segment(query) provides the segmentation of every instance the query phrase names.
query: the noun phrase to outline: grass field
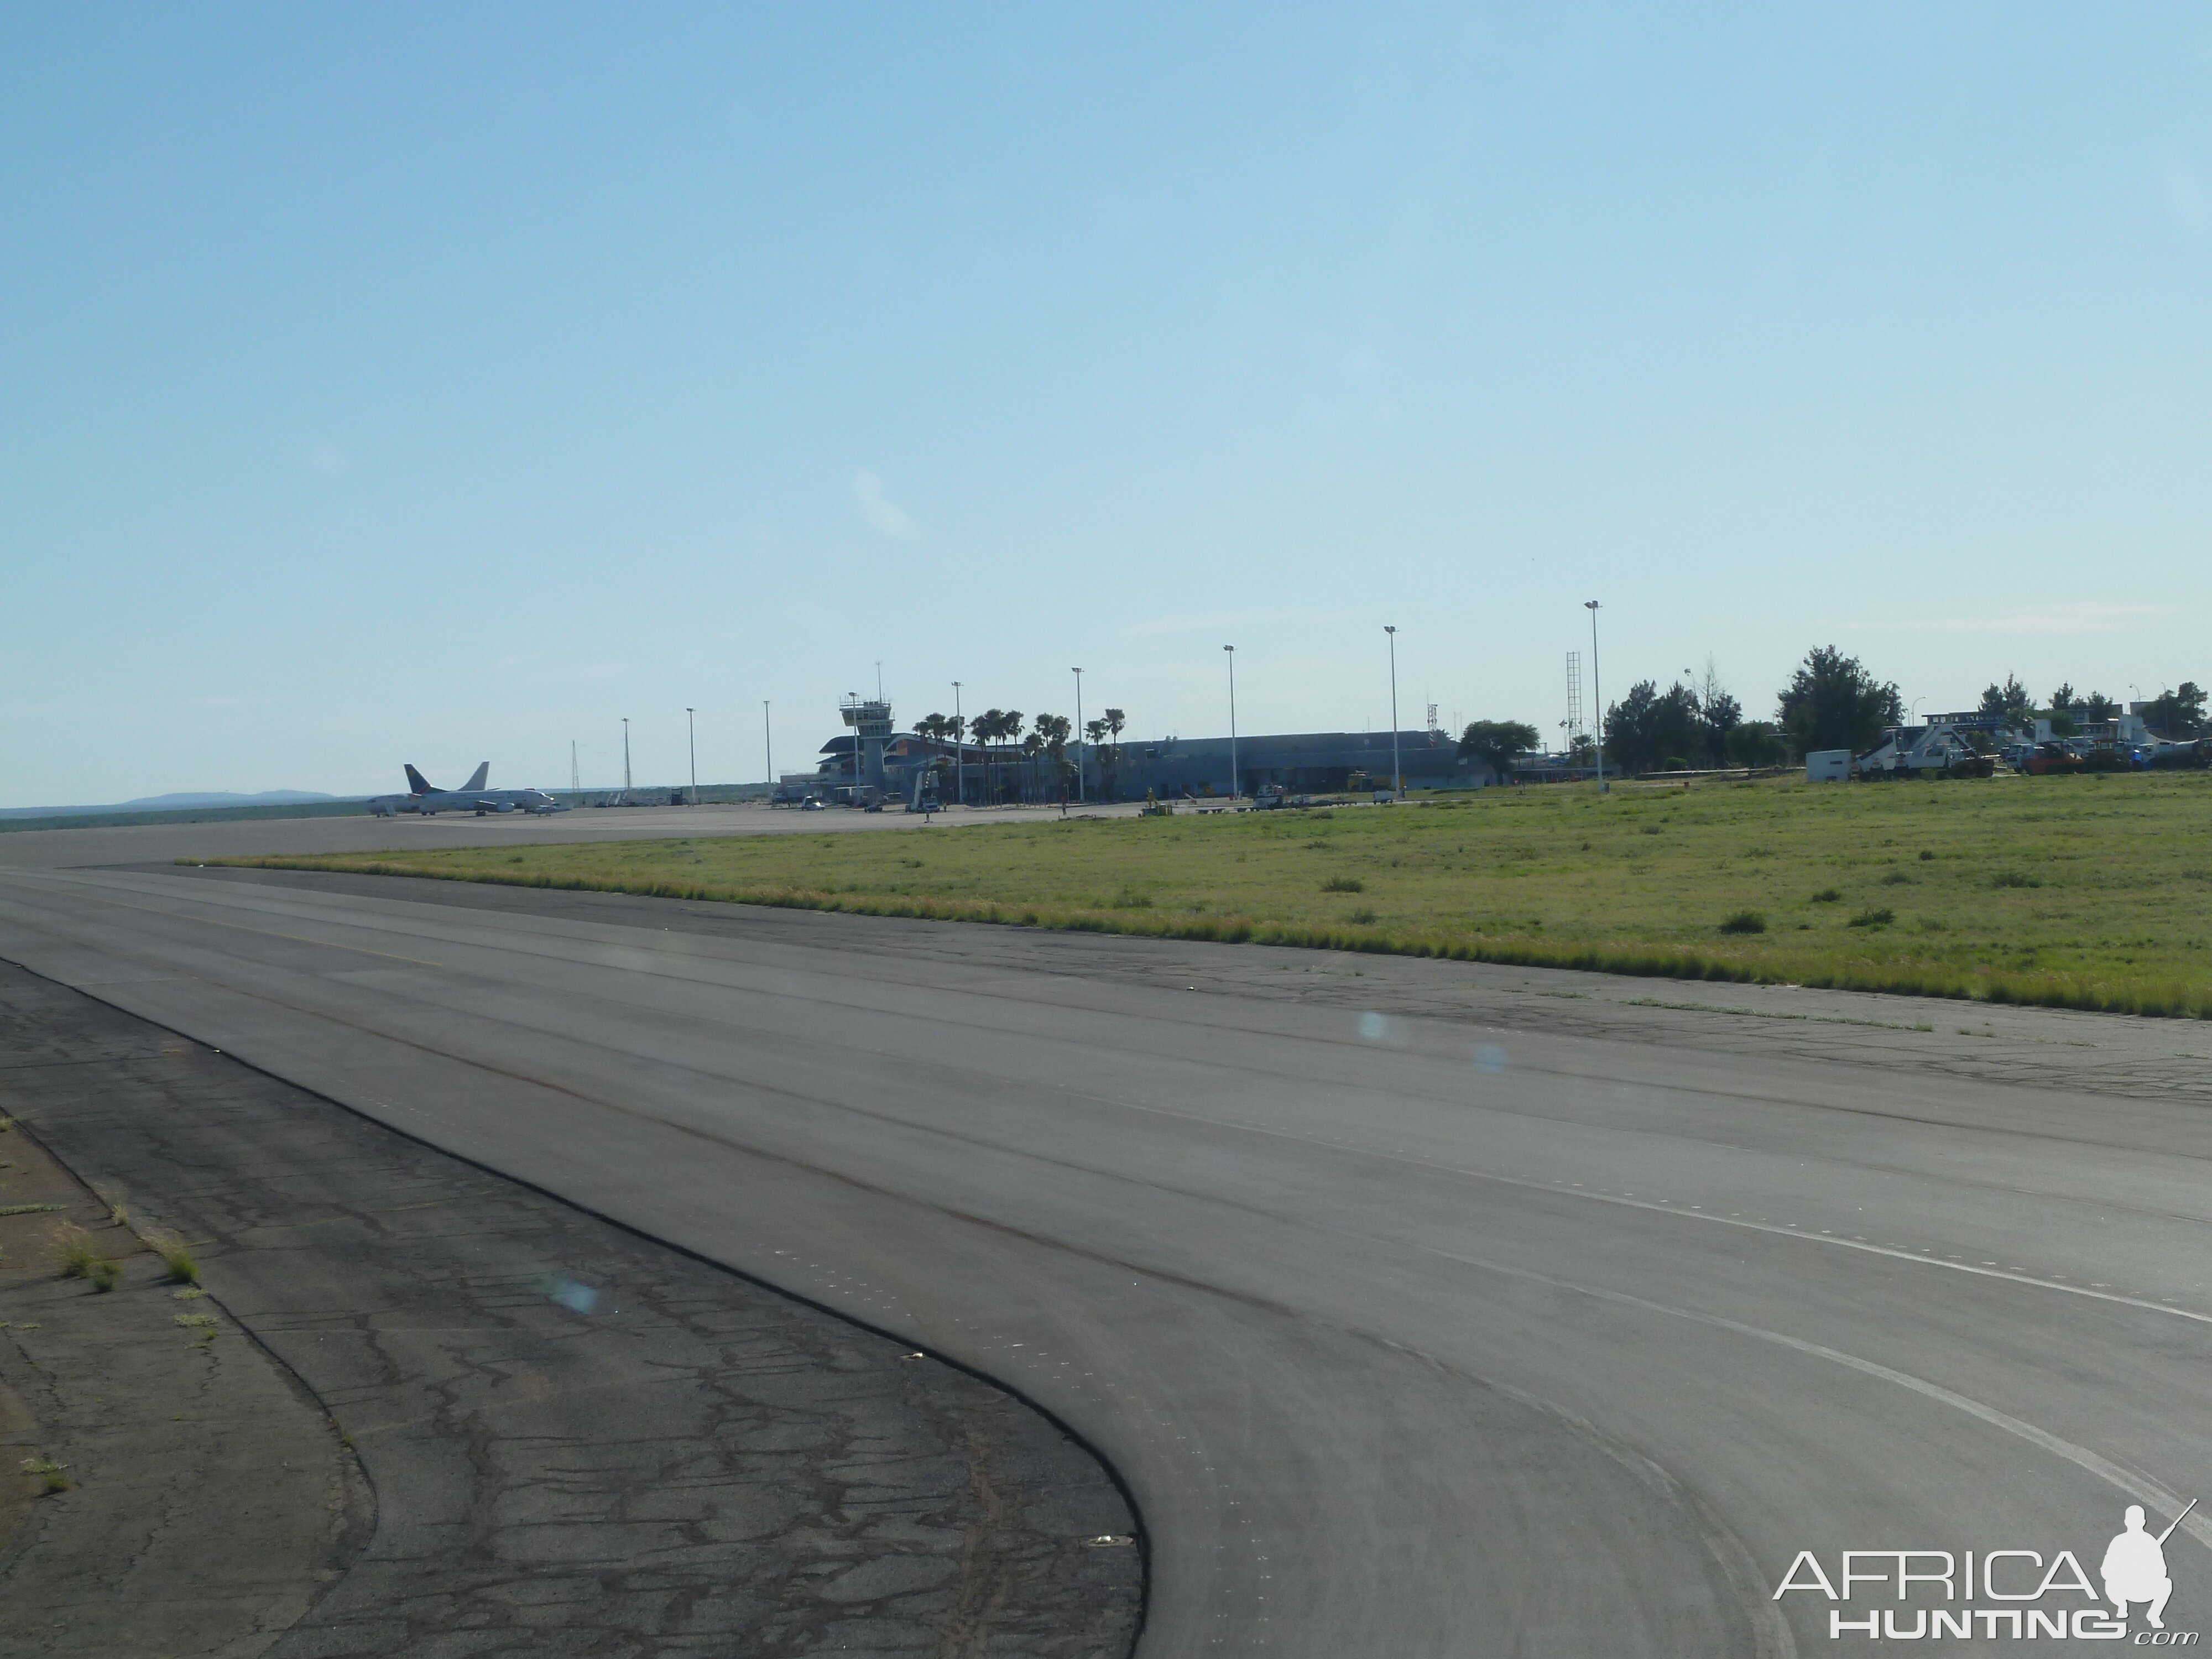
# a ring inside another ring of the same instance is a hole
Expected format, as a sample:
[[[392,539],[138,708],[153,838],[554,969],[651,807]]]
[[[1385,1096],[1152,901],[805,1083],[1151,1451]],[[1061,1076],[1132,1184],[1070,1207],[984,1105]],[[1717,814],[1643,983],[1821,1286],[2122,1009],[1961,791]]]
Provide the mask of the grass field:
[[[908,833],[802,835],[231,860],[1231,941],[1325,946],[1684,977],[1788,982],[2166,1015],[2212,1015],[2212,778],[2187,774],[1812,786],[1790,781],[1620,787],[1603,799],[1583,787],[1489,791],[1414,805],[918,830]]]

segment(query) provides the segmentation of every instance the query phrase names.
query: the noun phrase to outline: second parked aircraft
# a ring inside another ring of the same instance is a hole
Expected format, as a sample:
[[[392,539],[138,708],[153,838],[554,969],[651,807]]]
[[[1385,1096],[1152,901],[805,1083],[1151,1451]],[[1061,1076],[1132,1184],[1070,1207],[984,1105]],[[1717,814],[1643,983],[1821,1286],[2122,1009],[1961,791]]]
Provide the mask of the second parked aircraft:
[[[534,789],[487,789],[489,762],[481,763],[462,789],[443,791],[431,786],[410,763],[404,765],[410,791],[406,794],[376,797],[368,803],[371,812],[380,817],[410,812],[432,817],[441,811],[466,811],[479,815],[512,812],[550,813],[567,810],[544,791]]]

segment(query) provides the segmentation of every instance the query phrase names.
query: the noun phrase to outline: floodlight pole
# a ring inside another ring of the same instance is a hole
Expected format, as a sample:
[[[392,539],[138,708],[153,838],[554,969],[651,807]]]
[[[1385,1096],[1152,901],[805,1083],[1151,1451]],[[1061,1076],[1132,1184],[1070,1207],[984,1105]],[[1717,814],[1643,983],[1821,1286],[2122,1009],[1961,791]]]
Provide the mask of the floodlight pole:
[[[1234,672],[1234,655],[1236,648],[1233,645],[1224,645],[1223,648],[1228,654],[1229,673],[1229,690],[1232,771],[1230,798],[1232,802],[1238,798],[1241,791],[1241,775],[1238,768]]]
[[[1385,631],[1389,638],[1390,668],[1394,798],[1402,803],[1404,790],[1400,757],[1399,726],[1395,665],[1395,635],[1397,630],[1395,625],[1385,625]]]
[[[772,729],[770,724],[770,700],[763,700],[764,741],[768,786],[769,790],[769,803],[772,807],[775,800],[776,781],[773,767],[772,742]]]
[[[1591,614],[1593,641],[1592,652],[1593,693],[1595,718],[1595,733],[1596,767],[1599,793],[1609,793],[1609,786],[1606,778],[1603,762],[1602,737],[1604,715],[1599,665],[1598,624],[1599,601],[1585,601],[1585,607]]]
[[[964,762],[965,727],[961,708],[962,682],[951,683],[956,693],[955,738],[956,760],[956,803],[964,805]]]
[[[1075,732],[1078,768],[1078,805],[1085,802],[1084,781],[1082,678],[1083,671],[1079,666],[1071,671],[1075,675],[1076,699],[1078,712]]]
[[[687,733],[690,756],[691,805],[698,805],[696,759],[696,732],[695,708],[687,705]]]

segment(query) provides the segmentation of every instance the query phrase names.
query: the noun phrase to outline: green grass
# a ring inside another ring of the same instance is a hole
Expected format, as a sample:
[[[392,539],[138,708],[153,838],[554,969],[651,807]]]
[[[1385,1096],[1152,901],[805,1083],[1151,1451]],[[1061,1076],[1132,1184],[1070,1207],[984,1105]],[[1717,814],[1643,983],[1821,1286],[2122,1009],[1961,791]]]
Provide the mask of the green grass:
[[[86,1231],[71,1224],[65,1224],[54,1238],[52,1248],[62,1277],[84,1278],[99,1291],[112,1291],[119,1275],[119,1265],[107,1256]]]
[[[42,1495],[52,1495],[70,1490],[72,1484],[66,1476],[67,1465],[38,1455],[21,1460],[20,1468],[38,1481]]]
[[[1812,786],[1785,780],[1683,787],[1532,788],[1440,799],[1420,806],[1006,825],[875,835],[797,835],[229,860],[1158,936],[1383,951],[1694,978],[1796,983],[2154,1014],[2212,1018],[2212,776],[2191,774]]]
[[[172,1283],[188,1285],[197,1284],[199,1277],[198,1267],[187,1243],[179,1237],[167,1233],[149,1233],[145,1240],[163,1261],[167,1279]]]

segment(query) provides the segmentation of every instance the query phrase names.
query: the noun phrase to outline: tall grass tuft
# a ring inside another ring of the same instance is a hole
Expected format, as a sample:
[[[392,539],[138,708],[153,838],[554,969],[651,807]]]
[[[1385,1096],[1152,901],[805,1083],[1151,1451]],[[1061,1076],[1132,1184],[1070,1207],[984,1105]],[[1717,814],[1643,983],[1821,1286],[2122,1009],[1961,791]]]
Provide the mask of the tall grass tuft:
[[[102,1259],[100,1254],[84,1229],[72,1223],[64,1224],[56,1233],[52,1248],[63,1277],[87,1277],[94,1264]]]
[[[198,1284],[199,1273],[196,1261],[185,1242],[175,1234],[151,1233],[146,1236],[146,1241],[163,1261],[167,1282],[186,1285]]]

